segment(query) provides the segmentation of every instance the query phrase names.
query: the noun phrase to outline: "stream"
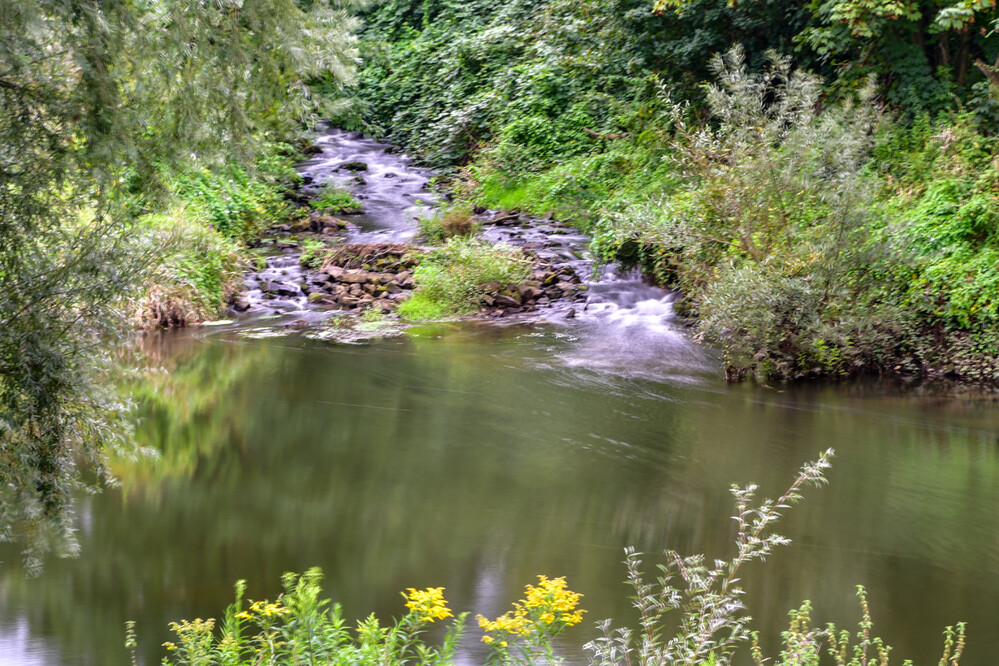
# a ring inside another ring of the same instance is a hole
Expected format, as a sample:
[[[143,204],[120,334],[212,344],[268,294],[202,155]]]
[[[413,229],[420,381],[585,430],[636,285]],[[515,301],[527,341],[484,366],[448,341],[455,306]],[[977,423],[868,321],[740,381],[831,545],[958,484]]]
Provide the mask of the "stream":
[[[247,278],[248,311],[220,324],[148,335],[143,343],[153,369],[135,392],[140,405],[139,441],[162,451],[160,459],[114,462],[122,485],[78,500],[80,557],[50,560],[42,577],[26,579],[17,547],[0,543],[0,666],[127,665],[123,625],[136,620],[138,664],[159,664],[171,621],[221,616],[237,579],[247,579],[249,599],[276,598],[282,573],[322,566],[327,594],[340,602],[350,623],[375,611],[382,619],[402,615],[404,589],[443,586],[452,609],[496,617],[509,609],[538,574],[566,577],[588,615],[556,645],[569,666],[588,663],[582,644],[598,636],[593,623],[611,616],[617,626],[636,625],[622,563],[626,545],[642,551],[651,572],[664,548],[726,559],[734,551],[732,484],[760,483],[762,498],[781,494],[802,464],[830,446],[837,451],[826,488],[811,489],[777,526],[793,543],[745,569],[746,603],[768,653],[776,658],[788,611],[810,598],[817,625],[829,621],[855,632],[860,615],[854,586],[866,586],[876,633],[893,646],[893,662],[938,663],[944,627],[965,620],[969,628],[963,666],[991,666],[999,649],[999,411],[991,398],[933,393],[879,382],[775,388],[725,384],[715,358],[692,342],[672,312],[673,295],[617,267],[596,267],[586,250],[586,238],[555,220],[523,220],[515,224],[484,226],[486,238],[524,244],[573,268],[587,286],[585,299],[511,317],[363,329],[368,335],[330,336],[342,315],[313,307],[291,288],[303,280],[294,249],[276,243],[265,249],[267,267]],[[353,134],[330,130],[316,142],[323,150],[301,166],[314,189],[331,180],[351,187],[366,208],[346,233],[357,242],[400,242],[414,237],[417,217],[433,210],[430,176],[393,147]],[[461,666],[483,664],[486,653],[472,619],[457,659]],[[262,283],[287,282],[285,296],[267,298]],[[363,184],[338,165],[364,161]]]

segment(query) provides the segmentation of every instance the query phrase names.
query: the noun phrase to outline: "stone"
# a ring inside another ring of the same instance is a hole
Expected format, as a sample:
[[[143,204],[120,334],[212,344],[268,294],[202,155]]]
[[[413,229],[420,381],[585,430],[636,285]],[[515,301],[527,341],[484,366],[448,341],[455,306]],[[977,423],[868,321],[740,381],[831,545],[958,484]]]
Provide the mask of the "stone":
[[[349,270],[345,271],[337,278],[340,282],[354,284],[359,284],[367,282],[369,280],[367,271]]]
[[[345,269],[341,267],[333,265],[330,265],[323,268],[322,272],[327,274],[332,278],[338,280],[345,273]]]
[[[349,161],[341,164],[336,168],[355,172],[362,171],[367,171],[369,166],[365,163],[360,161]]]
[[[497,281],[493,281],[482,284],[478,287],[485,293],[495,293],[499,292],[502,288],[501,283]]]
[[[384,299],[377,299],[372,302],[371,306],[373,310],[386,314],[390,312],[394,309],[395,305],[392,301]]]
[[[495,305],[505,308],[519,308],[521,301],[505,294],[499,294],[494,297]]]
[[[576,285],[570,282],[563,281],[558,283],[554,286],[564,293],[570,293],[576,290]]]

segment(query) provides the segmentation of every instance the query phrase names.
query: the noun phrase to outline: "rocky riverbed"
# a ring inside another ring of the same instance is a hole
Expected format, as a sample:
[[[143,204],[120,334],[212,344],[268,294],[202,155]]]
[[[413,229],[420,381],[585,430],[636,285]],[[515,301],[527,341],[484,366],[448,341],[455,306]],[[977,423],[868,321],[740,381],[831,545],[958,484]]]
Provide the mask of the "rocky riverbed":
[[[247,289],[234,306],[240,312],[252,311],[276,314],[300,310],[319,311],[340,310],[391,315],[402,301],[407,300],[417,286],[413,272],[430,248],[413,243],[359,243],[350,241],[351,223],[323,211],[311,216],[298,225],[277,227],[267,232],[269,237],[262,245],[267,253],[266,267],[247,276]],[[480,310],[470,315],[491,318],[534,313],[558,306],[585,302],[587,288],[559,243],[544,241],[539,243],[535,237],[538,226],[557,224],[550,220],[538,220],[513,213],[482,212],[474,219],[488,237],[491,227],[518,228],[526,233],[503,233],[501,241],[520,248],[524,258],[532,264],[528,280],[515,283],[489,282],[478,286]],[[328,247],[319,257],[319,267],[308,268],[308,264],[317,260],[303,249],[307,243],[322,238]],[[561,254],[551,248],[561,248]]]

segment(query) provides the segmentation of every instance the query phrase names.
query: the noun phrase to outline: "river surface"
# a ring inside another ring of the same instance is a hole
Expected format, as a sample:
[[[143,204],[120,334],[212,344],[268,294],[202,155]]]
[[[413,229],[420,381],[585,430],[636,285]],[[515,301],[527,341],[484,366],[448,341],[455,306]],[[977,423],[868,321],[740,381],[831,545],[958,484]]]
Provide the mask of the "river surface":
[[[160,459],[115,463],[123,485],[78,501],[80,557],[51,560],[41,578],[25,579],[16,547],[0,548],[0,665],[30,666],[127,664],[123,623],[137,621],[140,664],[158,664],[171,620],[218,617],[232,596],[232,582],[247,578],[249,598],[275,598],[282,572],[323,567],[327,591],[351,617],[402,615],[401,589],[443,585],[452,608],[496,617],[539,575],[565,576],[589,614],[558,643],[569,664],[587,663],[581,645],[597,635],[592,623],[613,616],[619,625],[634,624],[622,560],[625,546],[636,546],[652,565],[665,547],[726,559],[735,548],[729,484],[759,483],[762,496],[780,495],[803,463],[830,446],[837,450],[827,487],[811,490],[778,526],[794,543],[744,570],[748,606],[772,656],[788,610],[810,598],[816,620],[855,630],[860,615],[853,588],[866,586],[877,634],[918,665],[938,662],[943,626],[968,621],[965,666],[994,665],[999,645],[999,409],[991,399],[932,394],[885,384],[770,388],[725,384],[715,362],[689,340],[672,315],[670,295],[612,269],[590,274],[590,302],[571,317],[563,310],[501,325],[463,322],[416,326],[396,335],[337,343],[282,324],[288,319],[255,319],[149,336],[145,342],[152,369],[138,389],[140,442],[163,450]],[[404,158],[357,136],[333,133],[314,163],[358,158],[394,170]],[[482,663],[480,631],[471,625],[458,658],[462,666]]]

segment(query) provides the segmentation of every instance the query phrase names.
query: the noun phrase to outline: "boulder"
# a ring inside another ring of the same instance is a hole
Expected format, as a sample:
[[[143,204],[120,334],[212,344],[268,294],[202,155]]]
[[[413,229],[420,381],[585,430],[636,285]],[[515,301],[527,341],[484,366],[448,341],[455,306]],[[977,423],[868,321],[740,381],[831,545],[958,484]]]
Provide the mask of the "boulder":
[[[521,301],[510,296],[505,294],[499,294],[494,297],[494,304],[502,308],[511,309],[519,308]]]
[[[492,281],[480,285],[479,288],[485,293],[489,293],[491,294],[499,292],[502,288],[501,282],[496,281]]]
[[[366,163],[359,161],[349,161],[341,164],[336,168],[340,169],[355,172],[364,171],[368,171],[368,166]]]
[[[352,270],[346,270],[337,278],[341,283],[357,284],[361,284],[369,281],[368,273],[366,271]]]

